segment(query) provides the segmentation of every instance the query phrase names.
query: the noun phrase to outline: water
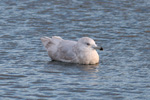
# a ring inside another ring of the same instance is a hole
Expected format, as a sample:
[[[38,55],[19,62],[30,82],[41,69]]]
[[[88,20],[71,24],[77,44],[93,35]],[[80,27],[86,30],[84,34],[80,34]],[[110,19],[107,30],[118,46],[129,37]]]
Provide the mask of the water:
[[[113,100],[150,100],[150,94],[150,46],[150,0],[75,0],[1,0],[0,3],[0,99],[3,100],[44,100]],[[40,37],[45,36],[52,36],[57,35],[63,37],[64,39],[77,40],[81,37],[86,36],[93,38],[97,44],[103,47],[105,51],[98,51],[100,58],[100,63],[96,65],[87,65],[71,64],[59,62],[51,62],[40,40]]]

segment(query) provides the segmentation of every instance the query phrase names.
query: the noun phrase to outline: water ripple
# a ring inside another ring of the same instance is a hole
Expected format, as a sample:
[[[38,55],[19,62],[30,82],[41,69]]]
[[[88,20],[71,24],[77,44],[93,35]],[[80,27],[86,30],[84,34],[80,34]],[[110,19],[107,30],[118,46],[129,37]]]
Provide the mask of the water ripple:
[[[10,0],[12,1],[5,0],[1,0],[0,3],[0,55],[0,99],[12,100],[27,99],[32,100],[41,99],[67,100],[65,99],[84,100],[95,100],[104,99],[111,100],[109,99],[120,100],[124,99],[127,100],[147,100],[150,98],[149,94],[150,84],[149,86],[150,70],[150,38],[149,40],[150,26],[149,20],[150,12],[149,0],[122,0],[124,1],[114,0],[109,1],[105,0],[102,1],[98,0],[91,1],[83,0],[69,0],[71,1],[59,0],[52,1],[48,0]],[[100,63],[96,65],[85,65],[71,64],[53,61],[49,58],[40,40],[40,37],[45,36],[52,36],[57,34],[65,39],[77,40],[81,37],[86,36],[93,38],[96,42],[96,43],[104,48],[103,52],[98,51],[100,58]]]

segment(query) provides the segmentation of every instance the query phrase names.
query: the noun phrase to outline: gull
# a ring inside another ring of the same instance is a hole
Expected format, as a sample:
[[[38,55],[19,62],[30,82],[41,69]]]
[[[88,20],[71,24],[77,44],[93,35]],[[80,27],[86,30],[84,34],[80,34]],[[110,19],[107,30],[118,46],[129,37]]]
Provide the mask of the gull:
[[[51,38],[44,36],[46,37],[42,37],[41,40],[48,53],[48,54],[52,61],[53,60],[64,62],[72,63],[85,64],[95,64],[99,63],[99,56],[96,50],[96,49],[103,50],[103,48],[96,45],[95,41],[92,39],[88,37],[83,37],[78,40],[78,41],[67,40],[60,38],[62,37],[56,36],[52,36]]]

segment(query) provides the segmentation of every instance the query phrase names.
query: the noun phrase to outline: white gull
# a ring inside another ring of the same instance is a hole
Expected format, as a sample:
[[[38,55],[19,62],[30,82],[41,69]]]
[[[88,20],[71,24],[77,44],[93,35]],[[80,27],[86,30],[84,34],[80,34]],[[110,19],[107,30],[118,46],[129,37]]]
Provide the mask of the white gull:
[[[99,63],[99,56],[96,50],[96,49],[103,50],[103,48],[96,45],[94,40],[88,37],[83,37],[78,40],[79,41],[65,40],[58,36],[53,36],[52,38],[46,37],[42,37],[41,40],[47,51],[49,56],[52,60],[56,60],[59,61],[72,63],[87,64],[95,64]]]

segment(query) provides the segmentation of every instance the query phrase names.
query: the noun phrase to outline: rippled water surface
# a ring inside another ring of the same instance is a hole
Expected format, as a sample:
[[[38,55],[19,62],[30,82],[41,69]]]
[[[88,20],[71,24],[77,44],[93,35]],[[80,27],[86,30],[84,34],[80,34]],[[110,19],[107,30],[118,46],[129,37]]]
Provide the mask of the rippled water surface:
[[[29,100],[81,100],[150,100],[150,27],[150,0],[0,0],[0,100],[18,100],[22,99]],[[40,40],[40,37],[45,36],[52,36],[57,35],[65,39],[77,40],[85,35],[94,39],[98,45],[103,46],[104,50],[103,52],[98,51],[100,58],[100,63],[97,65],[87,65],[71,64],[51,61]]]

